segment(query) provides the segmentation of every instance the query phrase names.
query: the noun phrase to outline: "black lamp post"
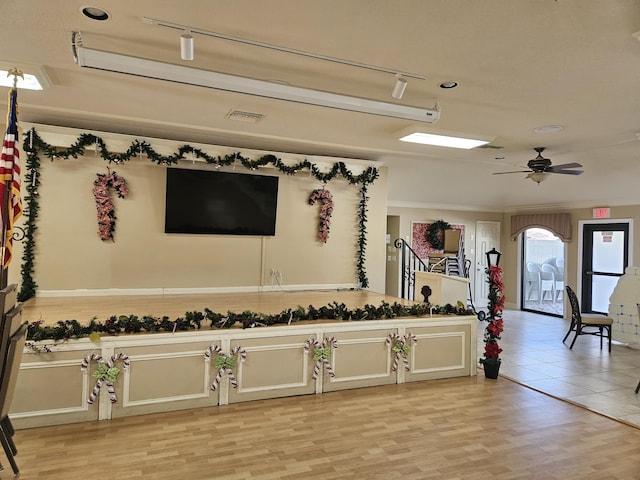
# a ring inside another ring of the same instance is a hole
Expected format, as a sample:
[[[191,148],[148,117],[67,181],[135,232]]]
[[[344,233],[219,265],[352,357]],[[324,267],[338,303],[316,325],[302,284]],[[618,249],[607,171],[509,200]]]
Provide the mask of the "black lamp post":
[[[500,261],[501,255],[501,253],[495,249],[495,247],[494,246],[491,250],[486,252],[487,262],[487,266],[489,267],[494,266],[498,266]]]

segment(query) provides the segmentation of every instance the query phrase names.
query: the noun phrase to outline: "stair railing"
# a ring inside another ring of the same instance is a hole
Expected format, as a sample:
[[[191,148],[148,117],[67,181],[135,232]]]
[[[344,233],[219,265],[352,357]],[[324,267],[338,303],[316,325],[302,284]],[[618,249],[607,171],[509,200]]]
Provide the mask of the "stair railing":
[[[415,271],[429,271],[428,266],[409,245],[404,239],[399,238],[394,241],[394,246],[401,251],[401,260],[400,297],[406,299],[415,300],[415,294],[414,290],[415,282]]]

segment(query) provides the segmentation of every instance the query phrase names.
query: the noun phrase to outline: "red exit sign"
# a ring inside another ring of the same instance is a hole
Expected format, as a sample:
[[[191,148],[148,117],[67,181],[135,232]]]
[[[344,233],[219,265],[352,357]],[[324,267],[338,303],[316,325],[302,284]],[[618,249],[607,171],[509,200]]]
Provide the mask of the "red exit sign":
[[[593,211],[593,218],[597,219],[604,218],[610,218],[610,208],[602,207],[598,208],[594,208]]]

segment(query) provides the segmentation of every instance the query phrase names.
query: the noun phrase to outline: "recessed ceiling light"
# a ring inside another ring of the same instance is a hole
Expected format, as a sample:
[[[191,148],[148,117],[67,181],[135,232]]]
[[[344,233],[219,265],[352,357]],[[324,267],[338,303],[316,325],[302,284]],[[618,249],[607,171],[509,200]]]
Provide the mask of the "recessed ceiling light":
[[[448,82],[443,82],[440,84],[440,88],[446,89],[450,89],[454,88],[458,86],[458,82],[452,81],[446,81]]]
[[[397,133],[400,141],[436,146],[465,149],[471,149],[491,142],[494,138],[473,138],[469,136],[463,136],[447,132],[428,132],[420,131],[420,127],[414,126]]]
[[[108,12],[102,9],[97,7],[88,6],[86,7],[82,7],[81,10],[82,14],[88,18],[93,20],[102,21],[108,20],[110,16]]]
[[[564,129],[564,127],[560,125],[544,125],[546,126],[541,126],[534,129],[534,132],[537,133],[541,134],[552,133],[558,132]]]

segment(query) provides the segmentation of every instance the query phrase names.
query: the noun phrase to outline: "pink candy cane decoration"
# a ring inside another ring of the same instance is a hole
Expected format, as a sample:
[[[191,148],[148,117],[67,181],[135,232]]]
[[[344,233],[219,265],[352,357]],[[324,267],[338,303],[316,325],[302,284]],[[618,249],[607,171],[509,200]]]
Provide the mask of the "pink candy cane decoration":
[[[107,364],[108,368],[113,368],[116,361],[121,359],[123,362],[123,369],[127,371],[130,365],[130,361],[128,355],[123,353],[113,354],[108,363]],[[117,398],[114,383],[109,381],[105,381],[110,395],[110,399],[111,403],[117,403]]]
[[[98,354],[91,354],[84,357],[81,366],[81,371],[85,373],[88,369],[90,363],[93,359],[100,363],[104,362],[103,361],[103,357]],[[93,404],[102,386],[102,380],[98,379],[91,392],[87,400],[88,404]]]
[[[87,371],[92,360],[96,360],[99,364],[104,365],[107,371],[114,368],[114,363],[118,360],[123,360],[123,367],[125,370],[129,368],[130,364],[129,357],[123,353],[119,353],[112,356],[109,361],[105,362],[104,361],[102,356],[98,354],[92,354],[85,357],[82,362],[81,367],[82,373]],[[110,381],[106,373],[101,377],[97,378],[94,386],[87,400],[88,404],[93,404],[104,384],[106,385],[110,396],[111,403],[117,402],[117,399],[114,382]]]
[[[205,352],[205,361],[210,362],[212,354],[215,352],[217,355],[215,365],[217,372],[216,376],[211,386],[211,390],[215,391],[219,385],[224,374],[226,373],[233,388],[238,388],[238,383],[232,369],[235,367],[235,358],[238,354],[241,362],[246,361],[246,352],[241,346],[234,347],[231,351],[229,355],[225,355],[220,346],[216,345],[210,345]]]
[[[103,358],[102,356],[98,354],[93,354],[86,356],[83,360],[81,366],[81,371],[83,372],[87,371],[90,363],[93,360],[100,362],[104,359]]]
[[[395,354],[393,364],[391,370],[396,371],[401,360],[404,364],[404,368],[406,371],[410,371],[408,356],[408,352],[411,344],[417,344],[417,338],[414,334],[408,333],[401,338],[397,333],[390,333],[388,337],[385,341],[387,345],[392,347],[392,350]]]
[[[321,344],[317,339],[310,337],[305,343],[303,348],[304,348],[305,353],[308,353],[311,347],[314,347],[313,359],[315,361],[312,379],[317,379],[323,366],[327,372],[331,377],[335,377],[335,373],[332,368],[331,364],[329,360],[331,353],[331,349],[338,349],[337,340],[333,337],[325,338]]]

